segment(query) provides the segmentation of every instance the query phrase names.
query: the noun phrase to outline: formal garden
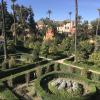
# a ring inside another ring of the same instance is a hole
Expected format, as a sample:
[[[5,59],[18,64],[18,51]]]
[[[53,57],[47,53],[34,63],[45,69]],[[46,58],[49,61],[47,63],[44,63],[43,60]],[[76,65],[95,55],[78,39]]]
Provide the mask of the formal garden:
[[[100,98],[100,29],[99,20],[97,19],[90,22],[81,19],[81,16],[76,15],[76,22],[74,28],[76,28],[75,33],[65,32],[60,32],[57,30],[60,25],[66,25],[67,23],[71,23],[71,19],[62,21],[60,24],[59,21],[55,21],[50,18],[51,10],[48,10],[49,17],[40,19],[39,22],[42,22],[43,24],[42,28],[39,28],[38,21],[36,22],[34,18],[34,13],[32,8],[30,5],[29,7],[22,5],[16,3],[17,0],[11,0],[12,4],[11,5],[12,14],[8,9],[7,2],[2,0],[0,3],[0,100],[99,100]],[[71,18],[71,12],[69,14]],[[91,24],[91,27],[88,25]]]
[[[59,100],[66,100],[67,97],[68,99],[69,100],[75,100],[73,99],[80,100],[93,100],[90,98],[98,98],[100,86],[100,81],[99,83],[98,77],[100,77],[97,73],[91,73],[98,78],[93,77],[91,80],[85,70],[81,69],[74,68],[70,66],[67,66],[62,64],[51,62],[50,63],[41,65],[40,67],[35,68],[25,71],[24,71],[20,73],[13,73],[15,74],[8,76],[10,77],[5,77],[2,79],[1,79],[4,83],[4,84],[8,86],[10,90],[9,89],[9,94],[7,93],[8,95],[15,95],[15,99],[16,98],[28,99],[35,99],[39,98],[39,100],[42,98],[44,100],[53,100],[56,98]],[[10,96],[12,98],[8,98],[9,100],[13,100],[14,97]],[[2,91],[6,90],[2,87],[3,85],[1,84],[1,89],[3,89]],[[3,91],[1,95],[3,96]],[[5,98],[7,97],[5,96],[4,96]]]

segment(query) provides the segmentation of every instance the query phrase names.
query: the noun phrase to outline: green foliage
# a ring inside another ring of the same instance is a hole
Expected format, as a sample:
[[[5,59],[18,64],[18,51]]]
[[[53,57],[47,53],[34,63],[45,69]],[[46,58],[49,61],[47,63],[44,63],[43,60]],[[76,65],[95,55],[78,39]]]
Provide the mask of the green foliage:
[[[5,24],[6,32],[10,30],[10,28],[13,23],[13,15],[8,12],[7,10],[7,6],[6,2],[4,2],[4,6],[5,16]],[[0,34],[2,31],[2,10],[0,8]],[[1,7],[1,2],[0,5]]]
[[[34,42],[34,46],[33,49],[36,49],[39,53],[40,51],[41,43],[39,41],[35,41],[37,42]]]
[[[30,30],[32,32],[36,35],[37,30],[36,29],[36,24],[33,17],[34,17],[34,16],[31,6],[29,9],[29,18],[28,18]]]
[[[82,76],[87,78],[88,69],[86,68],[85,68],[81,70],[81,74]]]
[[[10,41],[10,39],[7,43],[7,50],[11,52],[16,52],[16,48],[15,47],[14,41]]]
[[[62,42],[59,46],[60,47],[58,47],[60,51],[64,52],[65,54],[69,56],[69,54],[70,56],[72,52],[73,54],[74,47],[73,49],[74,43],[74,42],[72,38],[70,37],[66,37],[68,38],[64,38]]]
[[[91,78],[95,81],[100,81],[100,75],[93,73],[92,74]]]
[[[100,36],[97,36],[96,39],[97,51],[100,51]]]
[[[25,54],[21,56],[22,61],[24,61],[26,63],[33,63],[33,60],[31,55],[29,54]]]
[[[25,47],[32,48],[34,47],[34,44],[31,42],[28,43],[28,41]]]
[[[56,71],[60,71],[62,69],[60,65],[61,64],[55,63],[54,70]]]
[[[47,42],[43,42],[41,48],[40,53],[43,57],[44,55],[46,58],[49,53],[49,44]]]
[[[80,51],[77,51],[76,54],[77,58],[77,62],[80,62],[85,60],[85,56],[84,52]]]
[[[93,62],[99,66],[100,66],[100,51],[98,51],[93,53],[89,56],[91,57],[88,59],[92,62]]]
[[[83,51],[87,53],[87,54],[91,54],[92,53],[94,49],[94,45],[89,42],[89,40],[84,40],[86,41],[81,41],[80,44],[81,48],[80,46],[81,51]]]
[[[55,23],[51,20],[48,18],[42,18],[41,21],[43,22],[44,26],[42,31],[43,31],[44,34],[46,32],[48,28],[52,28],[52,29],[55,35],[57,32],[56,23]]]
[[[37,61],[39,58],[39,51],[36,49],[35,48],[32,52],[32,59],[33,61]]]
[[[57,54],[58,50],[58,45],[56,40],[54,39],[51,41],[50,42],[49,49],[49,53],[53,54]]]
[[[32,50],[31,54],[25,54],[21,56],[22,61],[24,61],[26,63],[32,63],[36,62],[39,58],[39,51],[37,49],[33,49],[35,50]]]
[[[91,31],[92,35],[95,35],[97,27],[98,21],[98,19],[97,19],[93,21],[91,21],[92,28]],[[99,34],[100,32],[100,23],[98,29],[99,27],[98,32]]]
[[[29,13],[29,9],[26,7],[22,5],[20,7],[17,3],[15,6],[15,11],[16,17],[17,17],[19,22],[22,24],[24,24],[27,19],[28,19]]]
[[[83,40],[88,39],[88,38],[90,31],[89,27],[89,23],[86,19],[85,21],[78,24],[78,40]]]
[[[30,34],[30,37],[26,39],[28,41],[25,41],[25,47],[33,49],[35,47],[33,46],[38,46],[39,45],[39,41],[36,41],[36,37],[35,34]]]
[[[8,60],[4,60],[2,63],[2,70],[4,70],[8,68]]]
[[[90,54],[94,51],[94,45],[89,42],[89,40],[84,40],[86,41],[81,41],[77,47],[78,48],[77,52],[76,56],[77,54],[77,61],[79,62],[84,61],[88,59]]]

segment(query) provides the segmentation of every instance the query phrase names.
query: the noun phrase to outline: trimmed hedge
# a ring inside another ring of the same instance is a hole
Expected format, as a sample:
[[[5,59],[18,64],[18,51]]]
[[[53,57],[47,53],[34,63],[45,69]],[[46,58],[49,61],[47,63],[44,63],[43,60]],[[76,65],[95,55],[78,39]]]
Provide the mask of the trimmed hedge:
[[[81,74],[81,70],[76,68],[73,68],[73,67],[62,64],[59,64],[61,71],[65,72],[69,72],[74,73]]]
[[[76,62],[78,63],[71,61],[65,60],[64,62],[68,64],[77,65],[75,66],[80,66],[81,68],[85,68],[90,69],[96,71],[100,71],[100,67],[97,66],[99,65],[94,64],[91,62]]]
[[[39,78],[36,82],[36,87],[38,95],[41,96],[42,99],[45,100],[76,100],[74,99],[79,100],[86,98],[87,97],[82,97],[82,95],[80,99],[80,97],[72,97],[68,95],[63,95],[63,96],[59,94],[53,95],[55,94],[51,94],[49,89],[48,88],[47,84],[45,83],[47,83],[54,78],[62,77],[66,77],[71,79],[78,80],[80,82],[84,81],[83,82],[83,83],[89,86],[90,88],[91,86],[91,90],[90,93],[92,94],[96,92],[96,90],[95,86],[92,81],[89,80],[83,77],[78,76],[74,74],[68,73],[55,72],[51,72],[51,73],[46,74]],[[47,96],[49,99],[46,99]],[[65,99],[68,98],[70,99]],[[62,99],[59,99],[60,98]]]
[[[51,63],[50,61],[48,64],[48,61],[44,61],[42,62],[41,62],[37,64],[29,64],[25,65],[20,68],[12,69],[6,70],[2,72],[0,72],[0,77],[1,79],[0,80],[4,81],[8,79],[8,77],[11,77],[11,75],[13,79],[14,78],[18,76],[22,75],[26,73],[31,72],[35,70],[36,70],[36,68],[40,66],[41,68],[45,66],[49,66]]]
[[[75,68],[76,69],[76,72],[75,73],[78,74],[78,75],[82,73],[79,72],[84,71],[84,75],[83,76],[87,77],[89,79],[93,80],[93,81],[98,81],[98,82],[100,81],[100,74],[97,74],[88,70],[93,70],[93,71],[96,71],[99,72],[100,68],[97,68],[96,70],[94,66],[92,66],[91,67],[87,65],[82,63],[75,63],[67,60],[63,61],[67,64],[72,64],[73,66],[76,65],[76,66],[79,66],[80,68],[84,68],[81,70],[77,68]],[[62,67],[64,69],[66,70],[65,68],[68,68],[68,66],[66,65],[66,67],[64,67],[64,68]],[[71,67],[72,68],[72,66]],[[70,66],[69,67],[70,67]],[[79,71],[80,70],[80,71]]]

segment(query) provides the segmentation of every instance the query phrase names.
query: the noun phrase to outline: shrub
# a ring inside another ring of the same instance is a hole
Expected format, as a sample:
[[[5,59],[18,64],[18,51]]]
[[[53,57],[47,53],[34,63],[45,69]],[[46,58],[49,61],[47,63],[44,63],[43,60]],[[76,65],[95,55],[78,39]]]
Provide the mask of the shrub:
[[[43,56],[47,57],[47,56],[49,53],[49,44],[47,42],[43,42],[41,48],[40,52],[41,50],[40,54]]]
[[[87,78],[88,69],[85,68],[81,70],[81,75]]]
[[[39,54],[38,49],[37,51],[36,49],[32,51],[32,57],[33,61],[37,61],[35,60],[39,59]]]
[[[14,57],[12,55],[9,61],[9,68],[15,67],[16,65],[16,61]]]
[[[91,54],[89,59],[92,63],[93,62],[99,66],[100,66],[100,51],[96,52],[95,52]]]
[[[21,56],[21,59],[26,63],[33,63],[34,61],[33,62],[33,57],[29,54],[25,54]]]
[[[8,68],[8,60],[4,60],[2,63],[2,70],[4,70]]]
[[[100,75],[94,73],[93,72],[92,77],[91,79],[96,81],[100,81]]]
[[[42,69],[39,67],[37,67],[36,70],[36,76],[39,77],[42,75]]]
[[[9,52],[15,52],[16,50],[15,46],[13,41],[8,41],[8,43],[7,48]]]

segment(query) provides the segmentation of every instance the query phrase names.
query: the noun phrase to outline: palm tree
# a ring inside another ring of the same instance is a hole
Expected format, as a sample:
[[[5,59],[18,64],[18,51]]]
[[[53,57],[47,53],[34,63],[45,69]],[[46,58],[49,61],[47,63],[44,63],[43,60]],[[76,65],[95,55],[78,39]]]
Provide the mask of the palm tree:
[[[16,24],[15,26],[16,21],[15,10],[15,4],[16,0],[11,0],[12,4],[13,13],[14,25],[14,30],[13,34],[15,37],[15,46],[17,44],[17,40],[16,29]]]
[[[69,12],[70,22],[70,30],[71,28],[71,18],[72,12]]]
[[[76,29],[75,36],[75,60],[74,60],[76,63],[77,59],[77,32],[78,20],[78,0],[75,0],[75,25]]]
[[[69,12],[70,21],[71,23],[71,18],[72,12]]]
[[[50,10],[48,10],[47,13],[49,17],[50,20],[51,16],[52,11]]]
[[[77,16],[78,23],[80,24],[82,21],[82,16]]]
[[[4,36],[4,59],[6,62],[7,58],[7,41],[6,36],[5,23],[5,13],[4,6],[5,8],[4,1],[5,0],[2,0],[2,17],[3,21],[2,28],[2,33]]]

